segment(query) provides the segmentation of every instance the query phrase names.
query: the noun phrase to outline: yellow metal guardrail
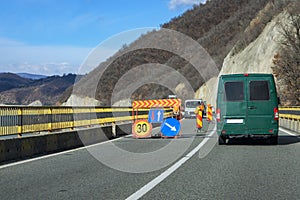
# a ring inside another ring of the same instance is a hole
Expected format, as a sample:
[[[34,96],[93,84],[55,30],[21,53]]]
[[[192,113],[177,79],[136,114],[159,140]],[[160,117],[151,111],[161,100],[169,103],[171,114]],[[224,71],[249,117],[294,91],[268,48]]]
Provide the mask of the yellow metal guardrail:
[[[94,125],[109,126],[117,122],[126,122],[130,123],[133,119],[147,119],[149,109],[138,109],[138,116],[133,116],[132,108],[124,107],[115,107],[111,108],[97,107],[40,107],[14,106],[0,106],[0,136],[16,134],[21,135],[24,133],[28,133],[44,131],[53,131],[63,129],[73,129],[77,127],[91,126]],[[170,117],[173,115],[172,108],[165,108],[165,112],[164,117]]]
[[[283,119],[295,120],[300,121],[300,106],[281,106],[283,107],[279,107],[279,117]]]

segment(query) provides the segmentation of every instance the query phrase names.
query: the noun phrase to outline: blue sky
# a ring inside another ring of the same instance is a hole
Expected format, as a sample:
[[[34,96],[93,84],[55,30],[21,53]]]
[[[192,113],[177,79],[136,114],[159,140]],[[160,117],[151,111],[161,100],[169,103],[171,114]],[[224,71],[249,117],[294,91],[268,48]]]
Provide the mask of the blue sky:
[[[205,2],[205,0],[153,0],[149,1],[143,0],[78,0],[1,0],[0,3],[1,10],[0,15],[0,72],[25,72],[49,75],[68,73],[76,73],[79,66],[88,55],[90,51],[102,42],[122,32],[145,27],[156,27],[183,13],[184,11],[201,2]],[[119,45],[105,51],[100,56],[104,61],[107,56],[113,54],[124,43],[130,42],[133,38],[128,38],[128,41],[121,41]]]

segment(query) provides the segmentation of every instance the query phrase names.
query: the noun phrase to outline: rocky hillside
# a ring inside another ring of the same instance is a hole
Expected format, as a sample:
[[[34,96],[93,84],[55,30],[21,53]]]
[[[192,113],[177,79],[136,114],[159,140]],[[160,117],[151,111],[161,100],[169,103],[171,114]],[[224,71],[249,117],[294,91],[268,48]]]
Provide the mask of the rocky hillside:
[[[77,75],[71,74],[63,76],[53,76],[35,80],[23,78],[15,74],[9,73],[0,73],[0,104],[19,105],[27,105],[38,101],[42,103],[40,104],[47,105],[55,105],[58,100],[66,89],[73,85]]]
[[[289,63],[288,71],[284,71],[282,70],[280,74],[273,70],[276,66],[274,61],[282,52],[283,48],[282,41],[285,41],[285,37],[282,27],[291,27],[291,16],[287,8],[292,7],[288,1],[277,1],[276,4],[272,3],[268,3],[251,22],[245,31],[245,37],[239,40],[229,53],[224,60],[222,69],[221,69],[220,74],[244,73],[273,73],[276,78],[278,92],[281,99],[282,105],[300,105],[300,99],[297,100],[297,94],[299,96],[300,91],[299,84],[287,84],[288,77],[293,76],[293,80],[297,83],[297,81],[300,82],[300,77],[298,72],[300,64],[292,66],[293,58],[295,61],[296,56],[290,58]],[[200,88],[197,92],[196,97],[202,97],[206,99],[210,102],[215,102],[215,93],[217,85],[217,77],[214,77]],[[241,44],[247,40],[247,35],[252,32],[257,26],[261,28],[262,31],[256,32],[256,36],[246,44],[245,43],[241,49]],[[300,48],[300,36],[298,40],[299,41],[289,45],[298,44],[298,48]],[[207,91],[207,88],[214,88],[214,91]],[[298,24],[300,23],[300,19],[298,16]],[[295,72],[291,74],[287,74],[290,72]],[[296,36],[293,32],[292,35]]]
[[[181,99],[193,98],[194,93],[185,93],[189,84],[194,92],[202,85],[212,77],[218,75],[218,73],[205,74],[205,69],[198,71],[185,59],[169,51],[165,51],[161,49],[149,48],[137,49],[134,47],[143,46],[154,46],[163,43],[161,39],[160,31],[154,31],[142,36],[138,40],[122,49],[115,55],[99,66],[85,77],[73,89],[68,89],[61,100],[61,103],[66,102],[71,95],[73,100],[76,95],[79,98],[87,97],[96,99],[98,105],[110,105],[114,89],[118,82],[122,76],[136,67],[153,63],[169,66],[181,75],[187,80],[188,84],[176,81],[170,87],[162,84],[152,83],[147,83],[139,86],[133,93],[121,99],[128,98],[128,103],[130,99],[141,99],[164,98],[171,93],[176,93]],[[244,34],[251,21],[267,6],[270,0],[212,0],[203,5],[195,6],[184,14],[173,19],[169,22],[162,25],[162,28],[174,30],[184,34],[198,42],[210,55],[214,62],[217,69],[220,70],[224,59],[236,44],[243,39]],[[169,37],[168,39],[173,49],[180,49],[180,42],[175,38]],[[147,70],[136,71],[147,79],[153,66],[147,65]],[[161,75],[156,75],[167,83],[173,81],[174,76]],[[250,42],[254,39],[250,37],[245,39],[236,51],[238,51],[243,48],[245,43]],[[262,27],[253,28],[256,32],[260,32],[266,24],[262,24]],[[131,82],[136,80],[132,78]]]

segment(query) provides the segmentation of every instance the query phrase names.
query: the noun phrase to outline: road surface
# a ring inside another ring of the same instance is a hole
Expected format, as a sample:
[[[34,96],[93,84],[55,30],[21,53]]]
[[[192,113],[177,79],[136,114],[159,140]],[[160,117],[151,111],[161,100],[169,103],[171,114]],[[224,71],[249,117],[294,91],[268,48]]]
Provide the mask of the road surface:
[[[281,129],[278,145],[270,145],[263,140],[253,140],[237,139],[229,141],[229,145],[223,146],[218,146],[214,125],[205,121],[204,130],[200,133],[195,132],[195,119],[183,119],[181,126],[181,132],[182,136],[175,139],[152,138],[148,139],[134,139],[129,136],[112,141],[73,150],[0,166],[1,188],[0,199],[132,199],[236,199],[300,199],[300,139],[296,135],[292,135]],[[159,131],[157,128],[152,131]]]

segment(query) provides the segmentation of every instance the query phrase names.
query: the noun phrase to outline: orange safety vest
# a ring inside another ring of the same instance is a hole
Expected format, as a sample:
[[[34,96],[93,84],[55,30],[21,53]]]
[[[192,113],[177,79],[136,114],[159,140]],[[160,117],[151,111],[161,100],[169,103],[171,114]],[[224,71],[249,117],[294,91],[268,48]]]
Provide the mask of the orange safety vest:
[[[175,114],[179,114],[179,106],[174,106],[173,109],[173,113]]]

